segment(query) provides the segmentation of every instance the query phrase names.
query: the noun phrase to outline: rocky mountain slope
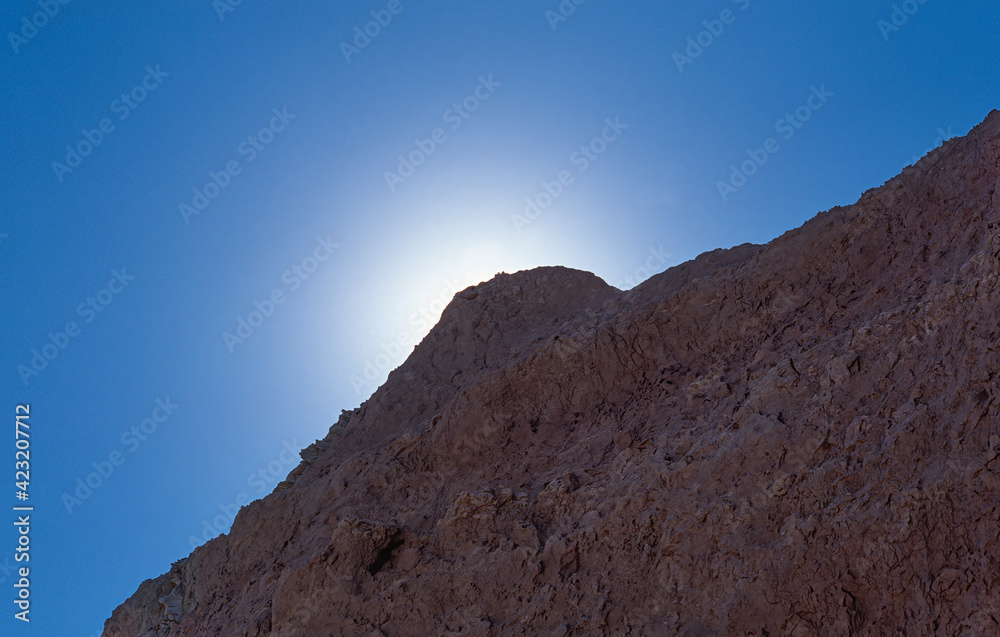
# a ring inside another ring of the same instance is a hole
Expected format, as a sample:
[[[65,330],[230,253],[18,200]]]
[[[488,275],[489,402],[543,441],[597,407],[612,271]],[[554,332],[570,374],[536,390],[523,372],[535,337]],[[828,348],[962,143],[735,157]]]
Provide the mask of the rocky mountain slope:
[[[303,463],[274,493],[242,509],[229,533],[205,544],[160,577],[148,581],[107,620],[104,637],[227,636],[244,637],[490,635],[1000,635],[1000,405],[996,376],[1000,359],[1000,112],[995,111],[966,137],[952,140],[851,206],[830,210],[765,245],[713,251],[621,293],[589,273],[556,267],[502,275],[457,294],[434,329],[376,393],[303,453]]]

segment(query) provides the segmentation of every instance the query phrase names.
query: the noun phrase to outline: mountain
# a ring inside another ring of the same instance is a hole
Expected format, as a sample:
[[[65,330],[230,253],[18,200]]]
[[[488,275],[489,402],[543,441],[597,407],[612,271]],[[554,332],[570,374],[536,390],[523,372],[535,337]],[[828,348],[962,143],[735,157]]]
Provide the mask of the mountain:
[[[588,273],[555,266],[502,275],[456,294],[431,332],[367,402],[343,415],[326,436],[303,451],[303,462],[274,493],[241,509],[229,534],[214,539],[139,588],[106,622],[104,637],[225,636],[747,635],[1000,634],[1000,406],[996,377],[1000,363],[1000,112],[994,111],[965,137],[951,140],[851,206],[831,209],[769,243],[706,253],[623,293]]]

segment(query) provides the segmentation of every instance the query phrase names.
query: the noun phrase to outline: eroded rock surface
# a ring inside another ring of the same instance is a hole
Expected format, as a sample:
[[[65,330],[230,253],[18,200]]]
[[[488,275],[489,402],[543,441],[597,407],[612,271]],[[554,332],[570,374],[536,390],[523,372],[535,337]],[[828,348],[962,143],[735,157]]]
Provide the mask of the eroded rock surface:
[[[996,378],[1000,355],[1000,115],[994,112],[965,138],[952,140],[851,206],[827,211],[766,245],[711,252],[622,293],[587,273],[554,267],[503,275],[457,294],[434,329],[376,393],[303,454],[303,463],[280,489],[240,511],[230,533],[206,543],[165,575],[145,583],[106,623],[105,637],[166,636],[309,637],[328,635],[977,635],[1000,634],[1000,413]]]

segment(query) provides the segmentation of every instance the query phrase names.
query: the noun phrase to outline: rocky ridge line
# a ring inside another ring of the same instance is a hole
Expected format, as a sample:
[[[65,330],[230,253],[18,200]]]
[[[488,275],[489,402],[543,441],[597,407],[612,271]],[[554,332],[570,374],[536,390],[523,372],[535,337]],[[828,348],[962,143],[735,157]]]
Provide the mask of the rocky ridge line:
[[[987,634],[1000,632],[1000,412],[996,389],[1000,303],[1000,113],[995,111],[964,138],[951,140],[851,206],[829,210],[767,244],[709,253],[621,293],[588,273],[556,267],[502,275],[455,295],[439,322],[379,390],[307,451],[282,488],[241,510],[229,534],[208,542],[159,578],[147,582],[107,620],[104,637],[383,635],[650,635]]]

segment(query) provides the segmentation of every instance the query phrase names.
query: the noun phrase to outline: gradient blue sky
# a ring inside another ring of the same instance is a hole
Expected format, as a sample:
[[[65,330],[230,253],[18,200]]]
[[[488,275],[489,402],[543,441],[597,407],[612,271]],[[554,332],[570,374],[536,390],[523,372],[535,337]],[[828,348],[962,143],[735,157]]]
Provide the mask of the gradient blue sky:
[[[1000,104],[1000,7],[993,1],[707,2],[583,2],[562,22],[551,19],[559,0],[244,3],[221,15],[210,0],[182,3],[98,3],[15,0],[0,6],[3,144],[0,204],[2,404],[12,422],[16,403],[31,404],[31,625],[15,620],[12,601],[0,605],[0,634],[95,636],[115,606],[191,550],[191,538],[225,531],[235,502],[267,493],[295,465],[290,453],[323,436],[342,410],[358,406],[408,354],[455,291],[502,272],[554,263],[589,270],[621,288],[709,249],[769,240],[831,206],[850,204],[947,137],[962,135]],[[0,599],[13,600],[15,534],[9,509],[0,539]],[[766,162],[724,201],[717,186],[770,139]],[[399,10],[369,43],[346,59],[342,45],[387,7]],[[52,168],[107,118],[101,140],[71,173]],[[15,506],[13,431],[0,441],[6,506]],[[68,512],[64,499],[95,470],[112,466],[112,473]],[[181,213],[212,178],[226,184],[197,216]],[[391,189],[385,175],[413,152],[420,166]],[[52,340],[64,345],[37,375],[22,373]],[[242,316],[259,324],[245,342],[225,341]],[[15,37],[47,5],[54,15],[22,42]],[[250,314],[274,293],[282,300],[262,322]],[[525,224],[526,197],[549,205]],[[806,121],[777,125],[796,110]],[[116,273],[135,279],[109,285]],[[475,111],[455,116],[462,101]]]

